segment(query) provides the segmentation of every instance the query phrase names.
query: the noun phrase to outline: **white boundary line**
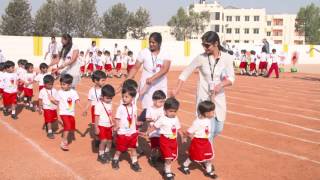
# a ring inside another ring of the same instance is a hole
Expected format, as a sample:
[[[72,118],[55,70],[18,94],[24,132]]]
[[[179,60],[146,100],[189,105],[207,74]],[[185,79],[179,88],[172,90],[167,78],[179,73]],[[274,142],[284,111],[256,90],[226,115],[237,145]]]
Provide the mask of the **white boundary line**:
[[[59,166],[66,171],[72,175],[75,179],[82,180],[83,178],[77,174],[68,166],[55,158],[49,154],[35,142],[30,139],[6,122],[2,120],[0,120],[0,123],[4,126],[10,131],[14,134],[18,135],[21,138],[32,146],[33,148],[34,149],[39,152],[42,156],[46,158],[55,164]]]

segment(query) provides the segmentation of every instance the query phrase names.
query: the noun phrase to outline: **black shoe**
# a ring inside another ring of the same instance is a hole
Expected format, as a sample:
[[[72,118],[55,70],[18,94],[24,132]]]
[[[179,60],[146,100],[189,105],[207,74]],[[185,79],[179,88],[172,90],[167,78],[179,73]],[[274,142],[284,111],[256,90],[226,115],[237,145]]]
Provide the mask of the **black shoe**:
[[[49,133],[48,132],[47,137],[50,139],[54,139],[55,138],[53,132]]]
[[[94,144],[95,148],[99,148],[100,142],[99,140],[94,140]]]
[[[101,162],[102,164],[106,164],[107,163],[107,159],[105,155],[106,154],[101,154],[103,155],[98,155],[97,161]]]
[[[32,112],[35,112],[35,108],[33,107],[29,107]]]
[[[4,117],[5,116],[9,116],[10,114],[10,112],[9,111],[5,109],[6,110],[3,110]]]
[[[19,119],[18,118],[16,114],[11,114],[11,118],[15,120]]]
[[[215,171],[210,171],[212,172],[207,172],[206,171],[205,176],[211,178],[212,179],[216,179],[219,177],[213,172]]]
[[[165,173],[164,175],[164,179],[167,180],[174,180],[174,178],[175,174],[171,173]]]
[[[106,163],[110,163],[111,159],[111,156],[109,152],[106,152],[105,155],[106,159]]]
[[[136,151],[138,154],[140,156],[144,154],[144,152],[142,148],[137,147],[136,150]]]
[[[131,164],[131,169],[136,172],[141,172],[141,168],[139,164],[137,163],[139,162],[134,162],[136,163]]]
[[[190,171],[189,167],[184,166],[180,166],[182,167],[178,168],[183,174],[188,175],[190,174]]]
[[[150,165],[155,166],[157,162],[158,159],[156,158],[158,157],[152,156],[147,160],[149,160],[149,164],[152,164]]]
[[[119,165],[119,160],[112,160],[112,167],[113,169],[118,170],[120,168]]]

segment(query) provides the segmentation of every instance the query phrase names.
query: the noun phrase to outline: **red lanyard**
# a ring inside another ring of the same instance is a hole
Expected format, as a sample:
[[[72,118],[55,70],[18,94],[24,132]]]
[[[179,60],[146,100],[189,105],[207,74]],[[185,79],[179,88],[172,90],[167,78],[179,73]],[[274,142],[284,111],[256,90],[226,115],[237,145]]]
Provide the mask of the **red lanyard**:
[[[132,107],[131,111],[132,109],[131,114],[130,116],[127,105],[125,105],[128,117],[127,115],[127,119],[129,123],[129,129],[132,123],[133,111],[133,105]]]
[[[112,121],[108,112],[103,102],[101,102],[104,109],[109,119],[111,125],[112,125]]]
[[[96,99],[98,103],[99,101],[99,99],[97,95],[96,88],[94,88]]]

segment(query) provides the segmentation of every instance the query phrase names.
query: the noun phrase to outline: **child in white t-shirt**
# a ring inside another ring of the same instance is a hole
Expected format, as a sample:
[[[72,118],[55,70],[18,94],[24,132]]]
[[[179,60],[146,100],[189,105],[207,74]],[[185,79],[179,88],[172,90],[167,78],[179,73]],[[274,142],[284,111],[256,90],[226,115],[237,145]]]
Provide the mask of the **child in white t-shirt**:
[[[45,76],[51,74],[47,72],[49,71],[48,70],[49,66],[45,63],[41,63],[39,67],[40,71],[40,73],[36,75],[35,80],[37,82],[38,82],[39,93],[44,87],[44,84],[43,79]]]
[[[49,75],[45,75],[43,79],[44,88],[41,89],[39,93],[39,113],[44,115],[44,121],[46,126],[47,132],[47,137],[51,139],[54,139],[54,136],[52,128],[52,123],[53,123],[58,120],[57,113],[57,105],[53,104],[50,100],[50,96],[54,97],[58,97],[57,96],[58,91],[54,88],[53,89],[54,82],[54,78],[53,76],[48,74]]]
[[[155,165],[156,162],[158,158],[158,153],[160,146],[160,136],[159,129],[158,129],[151,131],[150,130],[154,125],[154,124],[160,117],[164,116],[164,111],[163,109],[164,103],[166,99],[166,95],[162,90],[158,90],[153,93],[152,99],[153,101],[153,106],[149,107],[146,111],[146,119],[149,124],[149,127],[147,133],[149,136],[150,143],[151,147],[151,151],[149,160],[151,164]]]
[[[190,174],[189,167],[192,161],[200,163],[204,163],[206,171],[205,176],[206,176],[216,180],[217,176],[212,168],[212,164],[211,162],[214,156],[214,152],[209,137],[211,137],[212,128],[211,123],[212,119],[214,115],[215,106],[213,102],[209,101],[204,101],[198,104],[198,112],[199,116],[193,123],[191,127],[187,130],[186,134],[191,138],[192,138],[191,143],[189,149],[189,158],[185,161],[180,169],[184,174]]]
[[[80,61],[80,72],[81,78],[85,73],[85,68],[87,64],[86,62],[86,58],[84,56],[84,51],[80,51],[80,52],[79,56],[78,61]]]
[[[3,104],[2,100],[4,85],[4,77],[6,72],[4,71],[6,71],[5,64],[4,62],[0,62],[0,109],[2,112],[3,108]]]
[[[73,78],[70,74],[64,74],[60,79],[61,88],[58,92],[56,97],[50,96],[50,101],[59,106],[59,113],[60,117],[63,122],[64,130],[62,136],[62,141],[60,145],[61,149],[65,151],[69,151],[68,144],[68,139],[67,139],[69,132],[74,131],[76,130],[75,121],[75,106],[77,103],[81,111],[82,109],[80,102],[78,93],[73,89],[71,88],[72,84]]]
[[[95,111],[95,134],[100,137],[99,138],[100,142],[99,147],[98,162],[99,160],[102,164],[107,163],[111,160],[110,149],[111,149],[113,136],[112,135],[113,118],[112,111],[112,100],[115,95],[115,91],[113,87],[111,85],[107,84],[107,85],[103,86],[101,90],[101,100],[96,104]]]
[[[16,112],[17,99],[18,89],[18,84],[19,80],[18,76],[14,71],[15,66],[14,62],[10,61],[6,61],[5,66],[7,72],[5,74],[4,72],[3,83],[4,83],[3,90],[3,97],[4,111],[4,115],[7,116],[10,114],[10,110],[11,112],[11,117],[14,119],[18,119]]]
[[[32,63],[27,63],[25,66],[27,73],[26,72],[23,78],[24,86],[24,99],[25,107],[33,112],[35,112],[35,111],[32,100],[33,94],[33,85],[35,81],[36,73],[34,72],[33,71],[34,68]]]
[[[117,131],[116,146],[116,151],[114,157],[112,161],[112,169],[119,169],[119,158],[122,152],[124,152],[130,149],[131,153],[130,152],[131,160],[131,169],[137,172],[141,171],[140,165],[138,163],[138,158],[136,150],[138,137],[138,132],[136,127],[137,119],[137,108],[133,105],[134,99],[137,93],[136,89],[130,86],[128,87],[122,88],[122,102],[119,106],[116,113],[115,120],[115,128],[113,128]]]
[[[112,63],[113,65],[112,61],[112,57],[111,59],[110,53],[109,51],[105,51],[104,53],[105,57],[104,68],[107,75],[107,77],[112,78],[113,76],[112,70],[113,68]]]

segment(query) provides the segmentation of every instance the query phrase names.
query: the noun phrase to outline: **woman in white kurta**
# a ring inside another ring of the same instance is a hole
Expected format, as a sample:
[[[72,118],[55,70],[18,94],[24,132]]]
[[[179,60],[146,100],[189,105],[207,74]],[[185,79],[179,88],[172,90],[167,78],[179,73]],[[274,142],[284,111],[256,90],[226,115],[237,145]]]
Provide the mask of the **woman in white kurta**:
[[[199,103],[205,100],[213,100],[216,107],[215,111],[216,115],[212,122],[213,128],[213,137],[221,133],[226,117],[226,98],[224,88],[233,84],[235,77],[233,66],[233,56],[228,53],[220,44],[219,37],[216,32],[210,31],[205,33],[202,37],[202,44],[205,50],[205,52],[197,56],[184,70],[180,75],[176,89],[172,91],[173,96],[176,96],[180,90],[184,82],[185,82],[195,69],[199,69],[199,80],[197,85],[196,104],[196,108]]]
[[[68,34],[64,34],[61,39],[63,47],[59,53],[59,57],[54,62],[59,64],[58,69],[61,73],[62,74],[69,74],[73,76],[73,80],[72,87],[75,88],[80,81],[80,75],[79,71],[80,65],[81,62],[77,59],[79,59],[79,50],[77,46],[72,42],[72,37]]]
[[[153,93],[157,90],[161,90],[167,93],[167,79],[166,75],[169,70],[171,62],[171,58],[165,50],[161,49],[162,38],[160,33],[152,33],[149,38],[149,48],[144,49],[138,54],[136,63],[129,73],[128,79],[132,79],[137,73],[141,66],[143,66],[143,69],[139,85],[140,90],[145,88],[145,91],[140,98],[142,102],[142,107],[144,110],[148,107],[151,107],[153,102],[152,97]]]

